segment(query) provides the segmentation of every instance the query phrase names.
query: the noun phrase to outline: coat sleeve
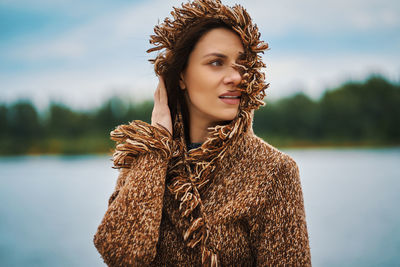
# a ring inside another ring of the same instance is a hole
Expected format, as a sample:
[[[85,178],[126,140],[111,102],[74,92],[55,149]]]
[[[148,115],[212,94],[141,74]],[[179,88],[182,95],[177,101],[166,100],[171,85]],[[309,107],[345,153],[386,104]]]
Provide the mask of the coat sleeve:
[[[165,128],[154,127],[140,121],[135,121],[128,125],[121,125],[111,133],[111,138],[118,142],[113,156],[114,168],[120,169],[115,189],[108,201],[108,208],[94,236],[94,242],[95,246],[108,266],[139,266],[148,265],[155,257],[161,220],[163,199],[167,166],[170,155],[170,144],[172,137]]]
[[[262,200],[257,208],[259,216],[250,219],[250,237],[253,243],[257,266],[311,266],[311,260],[307,228],[306,223],[302,192],[297,164],[289,156],[284,155],[281,162],[273,177],[261,196]]]

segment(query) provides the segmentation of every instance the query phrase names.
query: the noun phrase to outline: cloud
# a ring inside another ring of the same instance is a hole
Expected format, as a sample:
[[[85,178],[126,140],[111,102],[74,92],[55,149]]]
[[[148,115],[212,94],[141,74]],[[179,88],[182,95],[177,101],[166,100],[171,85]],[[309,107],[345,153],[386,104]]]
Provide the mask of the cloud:
[[[51,99],[63,102],[75,108],[88,108],[98,106],[106,99],[115,94],[137,100],[151,99],[157,83],[151,64],[141,65],[122,65],[117,68],[106,69],[101,67],[83,70],[57,70],[18,77],[0,76],[1,88],[13,88],[9,90],[3,90],[2,97],[10,101],[23,97],[28,97],[34,100],[35,104],[44,109]],[[318,58],[301,55],[293,56],[287,56],[268,54],[264,58],[268,65],[266,72],[267,82],[271,83],[267,93],[266,102],[301,91],[315,98],[319,97],[325,88],[333,88],[348,80],[363,80],[373,73],[382,73],[388,78],[396,81],[400,80],[400,66],[393,61],[378,55],[349,54],[326,58],[322,61]],[[29,94],[25,88],[29,87]]]
[[[132,68],[132,66],[121,67],[110,72],[110,71],[104,68],[80,70],[56,70],[21,76],[0,75],[2,91],[2,100],[14,101],[20,98],[27,98],[32,99],[37,106],[43,109],[47,106],[50,100],[55,100],[63,102],[75,108],[83,109],[98,106],[102,101],[115,94],[132,98],[136,100],[149,99],[152,95],[156,85],[156,78],[150,65],[147,67],[140,67]]]
[[[390,27],[400,28],[400,2],[395,0],[367,0],[354,0],[350,1],[346,0],[325,1],[313,0],[296,1],[292,0],[282,0],[278,2],[274,1],[255,0],[253,1],[241,1],[246,8],[260,27],[262,29],[269,34],[282,35],[301,29],[316,34],[325,34],[331,32],[371,30],[377,30]],[[232,3],[235,1],[228,1]]]
[[[134,45],[138,43],[143,47],[135,46],[131,51],[146,49],[142,46],[147,42],[148,35],[152,33],[152,29],[158,18],[162,19],[164,16],[168,15],[172,5],[178,5],[179,1],[173,1],[156,1],[134,4],[110,11],[80,26],[54,36],[48,36],[35,41],[20,45],[8,53],[6,57],[21,60],[41,61],[48,60],[75,60],[79,58],[118,48],[127,44]],[[275,35],[280,36],[286,36],[295,32],[301,31],[305,33],[310,32],[323,35],[352,30],[378,30],[382,28],[386,29],[392,27],[400,29],[400,4],[395,1],[380,1],[374,0],[364,1],[358,0],[346,1],[342,0],[332,1],[307,0],[303,1],[282,0],[278,4],[269,1],[253,0],[241,3],[249,10],[266,38],[271,38]],[[52,1],[42,0],[38,3],[47,7],[56,6]],[[55,3],[68,10],[68,1],[59,0]],[[225,1],[232,5],[237,1]],[[74,5],[70,4],[69,9]]]
[[[2,54],[11,61],[21,62],[26,65],[37,65],[37,68],[28,69],[22,73],[0,73],[0,85],[2,89],[2,100],[12,101],[18,98],[28,96],[34,100],[40,107],[44,107],[50,99],[59,99],[75,107],[82,108],[99,104],[102,99],[114,93],[130,95],[136,99],[151,98],[153,89],[156,84],[152,65],[146,60],[153,55],[146,55],[145,50],[149,47],[148,38],[159,18],[169,14],[170,4],[160,1],[157,11],[145,4],[133,5],[114,12],[109,12],[105,15],[55,36],[48,36],[43,40],[36,38],[30,42],[26,42]]]
[[[148,40],[155,24],[170,15],[171,7],[180,5],[180,0],[124,3],[119,5],[117,1],[112,8],[100,9],[107,7],[106,2],[98,2],[56,1],[57,5],[48,0],[41,0],[34,5],[50,10],[58,8],[69,16],[74,9],[84,10],[82,16],[93,7],[96,11],[81,24],[74,24],[68,29],[57,34],[47,35],[43,33],[20,42],[0,52],[0,56],[12,65],[21,65],[22,71],[16,72],[10,70],[0,74],[1,101],[15,99],[22,96],[30,96],[43,108],[50,99],[58,98],[74,107],[83,108],[100,104],[103,99],[114,93],[124,94],[138,99],[151,98],[156,84],[156,80],[152,67],[147,60],[154,56],[144,53],[149,46]],[[268,66],[266,71],[268,80],[271,84],[268,97],[275,98],[287,95],[298,90],[302,90],[317,98],[326,87],[335,86],[347,79],[364,79],[370,72],[379,71],[394,79],[399,79],[400,69],[400,57],[395,49],[378,48],[364,53],[357,42],[354,48],[348,45],[361,36],[372,46],[380,43],[373,39],[375,32],[395,31],[400,28],[400,5],[398,1],[356,0],[319,1],[315,0],[294,1],[284,0],[278,2],[256,0],[250,1],[231,1],[222,1],[231,5],[238,3],[246,7],[259,27],[267,42],[271,41],[275,45],[264,56]],[[343,49],[334,53],[324,53],[326,43],[318,44],[315,40],[324,40],[328,42],[354,36],[341,44]],[[394,44],[400,47],[400,38],[390,35],[382,42]],[[34,8],[31,1],[22,0],[17,2],[26,8]],[[317,36],[309,41],[308,36]],[[300,40],[308,40],[301,45]]]
[[[393,81],[400,81],[400,66],[397,61],[377,54],[373,55],[357,54],[344,54],[333,57],[327,57],[322,60],[320,58],[301,55],[278,56],[270,55],[264,59],[270,63],[266,71],[267,81],[271,83],[268,96],[272,99],[276,99],[280,97],[285,96],[301,91],[315,98],[319,98],[325,89],[332,89],[350,80],[361,81],[365,80],[370,74],[381,74]]]
[[[145,38],[145,33],[149,31],[153,27],[146,27],[146,25],[153,25],[157,18],[148,15],[151,12],[147,6],[141,6],[133,5],[120,10],[114,11],[90,21],[84,24],[61,33],[55,36],[51,36],[23,44],[11,51],[9,56],[19,60],[23,59],[29,61],[59,59],[70,60],[75,60],[80,57],[89,56],[104,50],[106,51],[119,46],[128,43],[133,36]]]

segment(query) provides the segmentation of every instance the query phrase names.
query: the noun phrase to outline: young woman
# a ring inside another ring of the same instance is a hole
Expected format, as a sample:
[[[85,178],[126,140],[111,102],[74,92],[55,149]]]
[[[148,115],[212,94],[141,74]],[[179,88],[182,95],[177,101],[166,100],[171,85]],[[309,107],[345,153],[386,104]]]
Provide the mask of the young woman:
[[[127,125],[120,125],[110,135],[117,143],[114,155],[114,166],[121,169],[114,192],[110,197],[107,211],[94,237],[94,243],[106,263],[110,266],[276,266],[310,266],[311,262],[302,193],[297,165],[291,158],[254,135],[252,128],[253,111],[262,105],[266,87],[261,69],[265,66],[259,54],[268,48],[267,44],[259,40],[260,34],[247,13],[241,6],[227,7],[219,1],[207,0],[196,0],[173,10],[173,19],[166,18],[163,24],[157,25],[150,42],[156,46],[148,51],[162,50],[153,61],[159,82],[154,98],[154,106],[151,125],[141,121],[134,121]]]

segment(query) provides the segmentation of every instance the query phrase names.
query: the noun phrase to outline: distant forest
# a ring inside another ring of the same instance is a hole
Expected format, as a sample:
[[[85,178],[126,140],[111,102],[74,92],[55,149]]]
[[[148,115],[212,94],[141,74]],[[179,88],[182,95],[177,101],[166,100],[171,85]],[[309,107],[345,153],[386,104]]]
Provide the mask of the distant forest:
[[[363,82],[347,82],[337,88],[325,92],[319,99],[315,100],[302,93],[297,94],[272,102],[266,99],[267,105],[256,111],[253,125],[255,133],[271,144],[278,147],[340,146],[400,146],[400,84],[396,84],[378,75],[373,75]],[[8,104],[0,104],[0,155],[37,154],[72,154],[109,153],[115,145],[109,138],[109,134],[117,125],[136,120],[150,121],[153,102],[147,101],[140,103],[126,103],[121,97],[113,97],[98,108],[88,111],[81,111],[73,110],[64,104],[56,103],[51,103],[44,114],[40,115],[35,107],[30,101],[21,100]]]

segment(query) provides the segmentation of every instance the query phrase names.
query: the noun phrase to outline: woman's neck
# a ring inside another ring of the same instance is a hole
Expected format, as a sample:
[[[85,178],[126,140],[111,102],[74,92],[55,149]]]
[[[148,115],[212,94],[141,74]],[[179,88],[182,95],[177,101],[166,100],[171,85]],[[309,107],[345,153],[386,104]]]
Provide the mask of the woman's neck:
[[[203,143],[206,139],[209,133],[207,129],[210,125],[207,122],[199,120],[200,119],[194,120],[191,119],[190,126],[190,142],[193,143]]]
[[[202,116],[198,116],[195,112],[191,112],[190,115],[190,142],[193,143],[204,143],[209,135],[208,127],[213,127],[219,124],[218,122],[214,122],[208,118]]]
[[[227,123],[227,121],[216,122],[210,121],[210,119],[199,116],[190,116],[190,143],[204,143],[209,135],[210,134],[208,130],[209,127],[214,127],[218,125],[222,125]]]

